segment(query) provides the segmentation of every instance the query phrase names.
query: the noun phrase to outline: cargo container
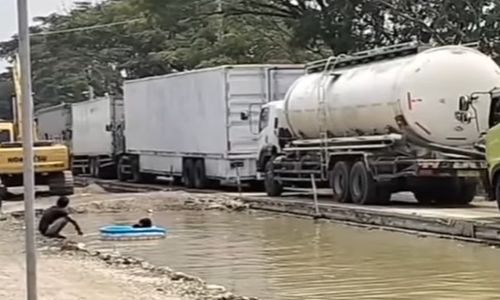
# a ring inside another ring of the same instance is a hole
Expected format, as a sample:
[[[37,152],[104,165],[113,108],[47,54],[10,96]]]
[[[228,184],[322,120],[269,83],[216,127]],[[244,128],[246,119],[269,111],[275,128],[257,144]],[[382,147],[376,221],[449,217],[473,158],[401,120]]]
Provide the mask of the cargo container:
[[[256,166],[258,145],[257,136],[258,111],[261,105],[271,101],[283,99],[290,85],[305,72],[302,65],[231,65],[127,81],[124,85],[124,95],[126,155],[122,155],[119,162],[119,177],[123,180],[130,179],[134,181],[149,180],[159,175],[168,175],[189,187],[202,188],[210,184],[242,182],[254,183],[259,181]],[[241,115],[256,106],[257,110],[242,120]]]
[[[62,142],[69,146],[70,146],[71,134],[71,104],[65,103],[41,109],[36,111],[35,116],[35,121],[37,125],[38,134],[38,138],[42,140],[52,140]]]
[[[105,178],[112,178],[116,176],[116,156],[121,154],[124,146],[122,130],[123,122],[123,98],[107,96],[72,104],[59,105],[37,111],[36,116],[40,137],[63,140],[69,146],[72,154],[72,166],[74,174],[89,174],[93,176]]]

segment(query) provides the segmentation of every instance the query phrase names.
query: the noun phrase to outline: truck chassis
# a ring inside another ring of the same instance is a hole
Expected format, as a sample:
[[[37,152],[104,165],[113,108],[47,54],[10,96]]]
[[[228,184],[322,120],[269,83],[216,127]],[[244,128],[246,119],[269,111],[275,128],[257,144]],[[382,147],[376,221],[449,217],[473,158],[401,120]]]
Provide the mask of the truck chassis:
[[[421,158],[401,150],[401,136],[396,134],[391,135],[307,140],[291,142],[282,152],[271,157],[265,162],[265,182],[266,192],[271,196],[279,196],[285,187],[309,187],[313,178],[318,187],[331,187],[336,201],[347,203],[366,204],[388,204],[392,193],[403,191],[412,191],[420,204],[455,204],[464,205],[470,203],[474,198],[479,179],[487,174],[487,166],[484,160],[450,154],[436,153],[432,156]]]

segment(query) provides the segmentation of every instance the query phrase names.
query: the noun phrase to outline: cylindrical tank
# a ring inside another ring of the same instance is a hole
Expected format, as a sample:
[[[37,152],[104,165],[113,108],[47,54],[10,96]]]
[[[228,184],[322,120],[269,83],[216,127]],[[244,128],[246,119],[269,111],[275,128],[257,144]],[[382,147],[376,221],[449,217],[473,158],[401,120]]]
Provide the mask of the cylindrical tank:
[[[458,109],[458,99],[462,96],[467,96],[474,92],[487,92],[500,85],[500,69],[491,58],[474,49],[462,46],[445,46],[426,50],[414,55],[349,67],[336,69],[330,73],[313,73],[302,76],[290,88],[285,99],[285,116],[293,135],[302,138],[319,138],[321,132],[328,132],[335,136],[354,136],[386,133],[388,127],[398,129],[397,118],[403,117],[407,124],[406,129],[427,141],[448,146],[461,146],[470,145],[477,141],[481,132],[487,130],[489,117],[491,100],[489,95],[480,95],[474,105],[477,110],[477,119],[467,124],[458,121],[455,114]]]

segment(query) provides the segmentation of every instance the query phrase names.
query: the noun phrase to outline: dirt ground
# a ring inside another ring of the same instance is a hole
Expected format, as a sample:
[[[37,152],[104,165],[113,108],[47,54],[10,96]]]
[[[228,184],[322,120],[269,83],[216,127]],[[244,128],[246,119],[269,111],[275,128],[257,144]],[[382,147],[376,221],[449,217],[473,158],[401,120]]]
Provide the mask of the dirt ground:
[[[97,261],[85,260],[74,257],[48,255],[38,254],[38,299],[43,300],[142,300],[150,299],[177,300],[181,298],[167,296],[165,292],[159,288],[162,284],[161,279],[139,273],[134,274],[129,271],[109,268]],[[0,300],[19,300],[26,299],[25,266],[25,258],[22,237],[17,236],[14,232],[4,231],[0,244],[0,281],[2,285],[0,292]]]
[[[196,284],[182,283],[172,284],[172,279],[165,276],[155,276],[150,272],[138,269],[123,269],[110,267],[101,260],[85,258],[77,255],[64,255],[46,254],[42,251],[37,251],[38,281],[38,300],[154,300],[158,299],[167,300],[194,299],[225,299],[217,296],[226,292],[213,287],[209,288],[203,284]],[[210,209],[240,209],[241,204],[236,203],[230,199],[223,199],[217,203],[213,203],[211,199],[199,200],[184,193],[165,193],[161,192],[141,194],[108,194],[94,189],[90,190],[82,190],[71,198],[71,207],[77,207],[77,212],[86,213],[92,213],[134,210],[140,211],[159,210],[169,207],[176,208],[188,206],[193,208],[200,207]],[[2,285],[0,292],[0,300],[17,300],[26,299],[25,265],[24,242],[23,221],[8,217],[3,222],[0,218],[0,230],[2,234],[0,241],[0,281]],[[3,213],[8,214],[23,211],[23,202],[11,202],[6,203],[3,208]],[[55,197],[37,199],[36,208],[43,209],[54,204]],[[201,294],[215,296],[207,298]],[[45,247],[40,242],[38,247]]]

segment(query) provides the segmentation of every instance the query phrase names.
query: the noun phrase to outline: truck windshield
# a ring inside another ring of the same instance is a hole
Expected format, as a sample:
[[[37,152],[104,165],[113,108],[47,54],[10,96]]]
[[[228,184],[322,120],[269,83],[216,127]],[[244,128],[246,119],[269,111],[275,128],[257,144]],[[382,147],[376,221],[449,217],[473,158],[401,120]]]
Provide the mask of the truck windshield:
[[[260,132],[268,125],[269,121],[269,108],[266,107],[261,110],[259,121],[259,132]]]
[[[9,130],[0,130],[0,143],[6,142],[10,142],[11,140],[11,135]]]
[[[500,123],[500,97],[493,97],[491,103],[490,113],[489,126],[490,128]]]

